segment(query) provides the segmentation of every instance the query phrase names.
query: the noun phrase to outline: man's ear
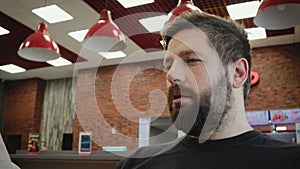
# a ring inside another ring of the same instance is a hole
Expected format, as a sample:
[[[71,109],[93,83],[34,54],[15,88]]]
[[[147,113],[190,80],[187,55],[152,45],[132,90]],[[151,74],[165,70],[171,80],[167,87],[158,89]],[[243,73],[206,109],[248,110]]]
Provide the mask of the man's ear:
[[[234,62],[234,67],[235,67],[234,71],[233,86],[234,88],[238,88],[242,86],[243,86],[243,85],[246,81],[248,76],[248,72],[249,68],[247,60],[245,58],[242,58],[238,59],[238,60]]]

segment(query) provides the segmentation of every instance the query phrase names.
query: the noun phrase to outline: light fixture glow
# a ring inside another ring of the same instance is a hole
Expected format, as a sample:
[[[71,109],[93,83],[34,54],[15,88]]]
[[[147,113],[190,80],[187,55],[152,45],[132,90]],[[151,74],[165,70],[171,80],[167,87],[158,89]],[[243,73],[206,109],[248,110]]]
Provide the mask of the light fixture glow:
[[[246,2],[242,3],[234,4],[226,6],[228,12],[231,19],[236,20],[247,18],[255,17],[260,4],[259,1],[249,1],[251,2]]]
[[[89,30],[88,29],[84,29],[84,30],[75,31],[71,32],[68,33],[68,35],[79,42],[81,42],[85,39],[84,38]]]
[[[23,68],[13,64],[8,64],[6,65],[0,66],[0,70],[6,71],[6,72],[14,74],[17,73],[24,72],[27,70]]]
[[[164,41],[164,40],[160,40],[160,43],[163,47],[165,42]]]
[[[0,36],[3,35],[11,33],[10,32],[10,31],[0,26]]]
[[[51,6],[47,6],[38,8],[32,10],[32,12],[48,22],[49,23],[56,23],[65,21],[74,19],[73,18],[73,17],[65,11],[56,5],[49,5]]]
[[[150,32],[154,32],[161,31],[161,30],[163,27],[165,23],[169,18],[170,16],[165,15],[162,15],[158,16],[152,17],[140,19],[139,22]]]
[[[108,59],[114,59],[119,58],[126,57],[126,54],[125,53],[121,51],[116,51],[118,52],[98,52],[98,54],[99,54],[105,58]]]
[[[287,130],[287,126],[276,126],[276,131],[283,131]]]
[[[47,63],[56,67],[68,65],[69,65],[73,64],[69,61],[61,57],[60,57],[57,59],[47,61]]]
[[[142,5],[149,4],[154,2],[154,0],[116,0],[125,8],[129,8]]]
[[[252,40],[263,39],[267,38],[266,31],[265,29],[260,27],[255,27],[257,28],[248,28],[244,30],[246,31],[248,36],[248,40]]]

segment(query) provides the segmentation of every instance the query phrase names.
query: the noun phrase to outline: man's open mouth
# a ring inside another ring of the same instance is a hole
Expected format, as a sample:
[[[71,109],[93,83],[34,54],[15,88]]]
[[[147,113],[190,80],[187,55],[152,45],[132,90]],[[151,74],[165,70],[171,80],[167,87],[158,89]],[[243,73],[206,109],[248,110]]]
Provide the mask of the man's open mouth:
[[[174,104],[179,103],[188,98],[191,98],[187,95],[181,94],[179,93],[173,94],[173,98],[172,96],[173,102]]]

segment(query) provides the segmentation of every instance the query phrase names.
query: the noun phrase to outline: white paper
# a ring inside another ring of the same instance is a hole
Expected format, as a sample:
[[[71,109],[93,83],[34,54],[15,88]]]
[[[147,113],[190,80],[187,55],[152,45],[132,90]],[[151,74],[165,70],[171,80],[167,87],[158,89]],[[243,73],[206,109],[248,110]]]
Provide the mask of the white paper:
[[[295,123],[296,128],[295,126],[296,130],[296,139],[298,144],[300,144],[300,123]]]
[[[0,169],[14,169],[14,167],[13,166],[9,155],[3,140],[1,134],[0,135]]]
[[[150,129],[150,125],[151,119],[150,117],[141,117],[143,118],[139,118],[139,147],[148,146],[149,144]]]

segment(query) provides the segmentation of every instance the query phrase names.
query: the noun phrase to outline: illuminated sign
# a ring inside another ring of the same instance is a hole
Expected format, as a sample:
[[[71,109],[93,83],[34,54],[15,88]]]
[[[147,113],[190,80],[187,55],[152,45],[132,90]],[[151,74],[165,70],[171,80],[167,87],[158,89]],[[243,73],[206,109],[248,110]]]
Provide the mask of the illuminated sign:
[[[259,79],[259,75],[258,72],[254,71],[251,71],[250,74],[250,82],[251,86],[252,86],[258,83]]]

